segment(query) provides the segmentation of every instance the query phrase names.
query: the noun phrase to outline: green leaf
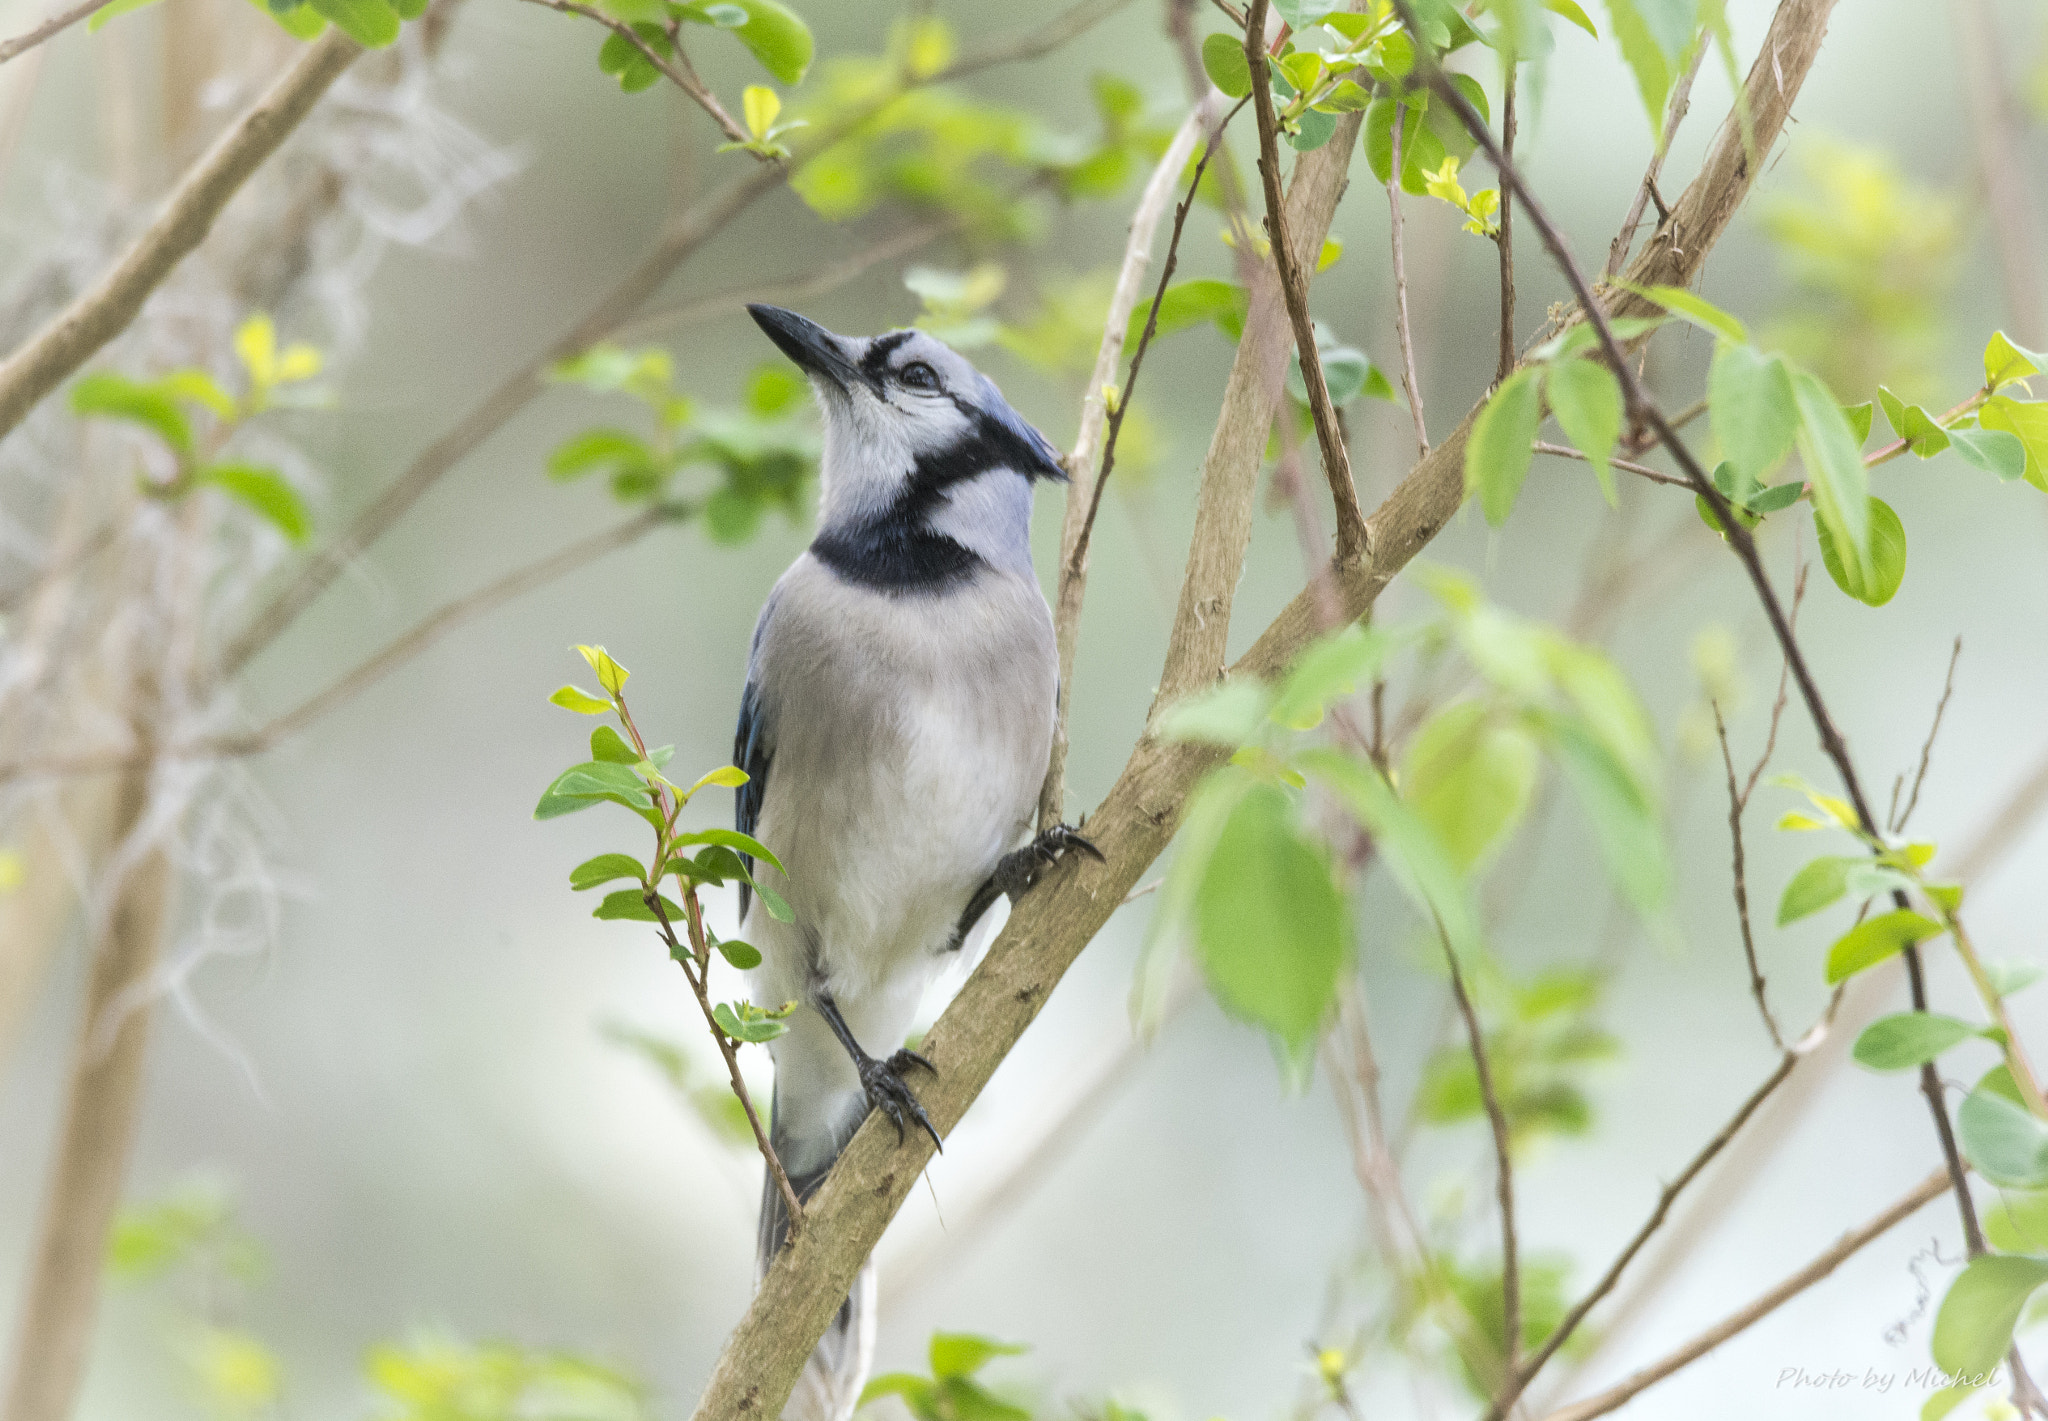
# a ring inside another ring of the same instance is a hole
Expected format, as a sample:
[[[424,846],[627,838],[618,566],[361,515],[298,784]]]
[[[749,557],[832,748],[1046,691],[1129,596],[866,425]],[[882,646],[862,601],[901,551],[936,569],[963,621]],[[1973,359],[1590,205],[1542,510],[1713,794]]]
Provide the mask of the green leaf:
[[[1986,1209],[1983,1221],[1985,1234],[1992,1247],[2002,1252],[2039,1255],[2048,1254],[2048,1192],[2003,1191]]]
[[[218,488],[272,524],[293,544],[303,544],[311,535],[311,517],[302,497],[278,469],[249,464],[223,463],[204,468],[197,474],[200,481]]]
[[[327,21],[307,3],[297,3],[285,8],[278,8],[259,0],[250,0],[250,3],[270,17],[277,25],[294,38],[305,42],[317,38],[326,30]]]
[[[1882,606],[1894,596],[1902,583],[1907,560],[1907,544],[1904,529],[1895,511],[1886,502],[1873,496],[1868,500],[1870,532],[1869,555],[1865,572],[1843,556],[1832,531],[1816,510],[1814,524],[1823,562],[1832,580],[1843,592],[1871,606]]]
[[[1952,1375],[1971,1379],[1991,1372],[1998,1367],[2011,1345],[2015,1325],[2028,1299],[2048,1277],[2048,1260],[1989,1253],[1971,1260],[1951,1284],[1936,1317],[1931,1352],[1937,1365]]]
[[[1329,748],[1312,748],[1298,755],[1296,765],[1334,790],[1354,817],[1373,837],[1396,881],[1426,919],[1439,927],[1460,959],[1472,960],[1481,949],[1479,917],[1469,884],[1428,825],[1394,793],[1376,769]]]
[[[2021,403],[2001,394],[1990,400],[1979,412],[1979,422],[1984,430],[2011,435],[2019,440],[2025,452],[2024,478],[2042,492],[2048,492],[2048,402]],[[1986,456],[1998,462],[1992,471],[2009,478],[2003,471],[2010,468],[2010,450],[2004,450],[2001,458],[1998,451],[1990,451]]]
[[[1610,370],[1592,360],[1575,359],[1552,366],[1544,387],[1554,415],[1569,440],[1588,457],[1609,506],[1619,506],[1609,459],[1622,428],[1624,408],[1620,386]]]
[[[751,777],[737,766],[728,765],[716,768],[699,777],[684,793],[687,799],[706,786],[733,788],[747,783]]]
[[[190,456],[194,446],[188,421],[174,399],[158,385],[136,382],[114,372],[95,372],[80,379],[72,388],[71,403],[74,413],[120,419],[151,429],[180,456]]]
[[[1240,329],[1249,307],[1249,297],[1244,288],[1232,282],[1208,277],[1175,283],[1161,298],[1155,339],[1207,322],[1214,322],[1227,333],[1231,323]],[[1126,334],[1126,352],[1135,352],[1150,312],[1149,303],[1141,303],[1133,313]]]
[[[1923,459],[1931,458],[1947,449],[1951,442],[1948,432],[1919,405],[1906,405],[1887,388],[1880,386],[1877,391],[1878,401],[1894,434],[1907,442],[1908,451]]]
[[[1204,38],[1201,51],[1203,67],[1211,82],[1227,96],[1235,99],[1244,98],[1252,91],[1251,76],[1242,38],[1226,33],[1213,33]]]
[[[612,658],[603,646],[578,645],[574,647],[598,677],[601,687],[615,697],[619,695],[630,673]]]
[[[596,919],[658,922],[659,918],[645,900],[645,890],[640,888],[616,890],[606,895],[591,915]],[[663,896],[657,895],[663,910],[672,924],[686,920],[681,906]]]
[[[1740,344],[1746,344],[1748,340],[1746,329],[1741,321],[1690,290],[1678,286],[1663,284],[1642,285],[1626,281],[1616,281],[1618,285],[1654,302],[1672,314],[1712,334]]]
[[[929,1360],[933,1378],[970,1377],[994,1357],[1026,1354],[1030,1350],[1027,1346],[1000,1342],[975,1334],[935,1332],[929,1341]]]
[[[612,428],[596,428],[575,435],[558,446],[547,460],[547,471],[551,479],[560,482],[573,481],[604,469],[659,472],[653,453],[641,439],[624,430]]]
[[[1918,1011],[1892,1014],[1874,1021],[1859,1034],[1852,1051],[1855,1060],[1870,1069],[1884,1071],[1904,1070],[1922,1065],[1962,1042],[1981,1034],[1971,1023],[1950,1016]]]
[[[1785,483],[1764,488],[1750,497],[1744,506],[1754,515],[1764,515],[1784,509],[1799,501],[1805,492],[1805,485],[1800,480],[1793,480]]]
[[[1293,798],[1277,786],[1261,782],[1244,791],[1224,824],[1194,899],[1195,951],[1218,1002],[1230,1012],[1271,1032],[1296,1058],[1312,1047],[1334,1001],[1337,984],[1349,949],[1348,918],[1325,845],[1299,827]]]
[[[1817,517],[1825,522],[1845,563],[1854,563],[1860,575],[1868,566],[1871,522],[1867,472],[1848,421],[1824,384],[1810,373],[1801,370],[1793,375],[1793,387],[1801,422],[1797,440],[1813,492]]]
[[[1451,705],[1428,720],[1414,737],[1404,758],[1400,780],[1402,796],[1430,827],[1454,863],[1467,873],[1497,847],[1526,812],[1536,781],[1539,757],[1536,741],[1519,723],[1490,716],[1484,702],[1469,700]]]
[[[1561,16],[1587,33],[1597,39],[1598,32],[1590,18],[1575,0],[1542,0],[1543,8]]]
[[[612,708],[610,702],[591,695],[572,684],[565,684],[549,696],[550,703],[580,714],[592,715],[609,713]]]
[[[1956,1114],[1957,1131],[1963,1154],[1987,1180],[2001,1187],[2029,1189],[2048,1185],[2048,1126],[2033,1116],[2025,1106],[2007,1097],[1988,1076],[1964,1100]]]
[[[642,864],[634,857],[619,853],[599,854],[571,870],[570,881],[573,891],[583,891],[622,877],[629,877],[645,883],[646,872]]]
[[[676,835],[673,842],[678,846],[694,844],[719,844],[768,863],[786,875],[787,871],[771,850],[754,837],[734,830],[715,828]]]
[[[2045,972],[2042,964],[2031,960],[2015,958],[1985,960],[1983,964],[1984,972],[1994,991],[2001,998],[2017,993],[2041,978]]]
[[[1354,694],[1361,683],[1375,676],[1398,639],[1386,632],[1354,623],[1317,639],[1306,646],[1279,683],[1268,716],[1276,723],[1299,732],[1320,725],[1329,702]]]
[[[1661,135],[1665,106],[1672,80],[1672,67],[1656,38],[1639,13],[1634,0],[1606,0],[1611,30],[1619,45],[1622,55],[1635,77],[1652,134]]]
[[[1896,909],[1872,917],[1853,927],[1831,946],[1826,963],[1826,983],[1832,986],[1897,954],[1908,946],[1941,933],[1942,925],[1910,910]]]
[[[1764,355],[1748,345],[1724,340],[1717,343],[1708,381],[1709,410],[1713,432],[1727,458],[1755,485],[1792,450],[1800,422],[1790,372],[1781,357]]]
[[[774,920],[784,923],[791,923],[795,921],[795,915],[785,899],[780,894],[764,885],[756,877],[749,875],[748,882]]]
[[[590,736],[590,747],[592,759],[596,761],[629,766],[638,764],[640,756],[611,725],[601,725],[592,729]]]
[[[1787,884],[1782,894],[1777,917],[1778,926],[1785,926],[1829,906],[1840,899],[1846,891],[1848,870],[1868,860],[1862,856],[1820,856],[1803,865]]]
[[[590,808],[601,800],[615,802],[639,812],[650,812],[651,801],[643,781],[625,766],[600,762],[590,762],[567,769],[548,786],[534,812],[534,818],[544,820]]]
[[[731,1004],[719,1003],[713,1007],[713,1016],[721,1030],[734,1039],[743,1042],[758,1044],[774,1040],[787,1033],[787,1023],[778,1017],[758,1015],[752,1004],[743,1004],[737,1013]]]
[[[1234,677],[1204,691],[1197,692],[1165,709],[1156,723],[1155,734],[1166,740],[1203,742],[1237,748],[1253,739],[1265,723],[1272,696],[1268,687],[1256,677]]]
[[[400,15],[387,0],[307,0],[311,7],[356,41],[368,48],[386,47],[397,39],[401,26]]]
[[[1527,366],[1509,377],[1497,390],[1478,415],[1466,449],[1464,470],[1467,495],[1476,493],[1487,521],[1495,527],[1503,525],[1511,512],[1529,468],[1541,419],[1540,370]]]
[[[1640,914],[1648,918],[1663,909],[1669,900],[1674,873],[1657,806],[1636,774],[1580,718],[1538,711],[1530,719],[1544,730],[1592,826],[1609,875],[1623,898]]]
[[[2028,464],[2027,447],[2017,435],[2004,430],[1957,428],[1948,431],[1953,448],[1966,462],[2008,483],[2025,476]]]
[[[741,970],[750,970],[759,966],[763,959],[759,950],[750,944],[740,940],[717,939],[716,944],[717,951],[734,967]]]
[[[114,2],[94,12],[86,22],[87,33],[95,33],[114,18],[143,9],[157,0],[114,0]]]
[[[2048,356],[2025,350],[2014,343],[2001,331],[1997,331],[1988,339],[1983,358],[1986,386],[1994,393],[2005,386],[2037,374],[2048,367]]]
[[[863,1389],[858,1405],[863,1408],[875,1400],[892,1395],[902,1396],[913,1415],[921,1418],[928,1414],[936,1414],[931,1402],[936,1390],[929,1379],[910,1373],[899,1372],[881,1375],[870,1380]]]
[[[1873,404],[1869,400],[1857,405],[1843,407],[1843,414],[1859,447],[1868,439],[1873,424]]]
[[[747,20],[730,31],[749,51],[768,73],[784,84],[797,85],[805,77],[814,55],[815,44],[811,29],[798,14],[773,0],[728,0],[746,12]]]

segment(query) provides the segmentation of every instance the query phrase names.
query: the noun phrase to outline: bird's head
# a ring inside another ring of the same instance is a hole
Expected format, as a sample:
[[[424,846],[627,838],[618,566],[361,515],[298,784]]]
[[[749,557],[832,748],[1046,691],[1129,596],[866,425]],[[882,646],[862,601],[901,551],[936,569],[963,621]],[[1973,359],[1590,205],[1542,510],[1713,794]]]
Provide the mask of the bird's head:
[[[1067,478],[1058,450],[1009,405],[995,384],[952,349],[925,332],[905,328],[866,338],[838,336],[795,312],[756,303],[747,309],[764,331],[807,375],[822,408],[825,435],[821,531],[899,527],[924,530],[949,538],[989,561],[1027,561],[1031,482]]]

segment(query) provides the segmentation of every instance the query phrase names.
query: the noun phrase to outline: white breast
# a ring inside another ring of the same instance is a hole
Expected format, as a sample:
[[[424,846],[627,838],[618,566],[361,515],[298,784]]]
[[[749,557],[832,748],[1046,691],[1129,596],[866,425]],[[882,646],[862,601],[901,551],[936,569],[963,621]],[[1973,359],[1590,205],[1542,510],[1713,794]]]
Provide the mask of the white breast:
[[[758,907],[749,915],[748,936],[766,955],[762,998],[802,999],[814,971],[853,1017],[880,1013],[874,1030],[885,1037],[945,962],[940,955],[970,894],[1027,831],[1049,754],[1057,670],[1050,614],[1034,581],[986,570],[965,586],[937,595],[893,596],[847,584],[806,554],[780,583],[758,673],[763,703],[772,708],[773,757],[757,833],[787,865],[795,930],[773,924]]]

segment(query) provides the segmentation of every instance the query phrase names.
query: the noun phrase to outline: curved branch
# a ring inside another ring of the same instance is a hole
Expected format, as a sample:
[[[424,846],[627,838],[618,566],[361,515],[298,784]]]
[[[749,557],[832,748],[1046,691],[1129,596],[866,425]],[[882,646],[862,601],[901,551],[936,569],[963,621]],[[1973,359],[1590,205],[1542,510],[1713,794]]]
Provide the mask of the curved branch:
[[[5,63],[32,49],[77,23],[88,19],[114,0],[84,0],[80,4],[47,19],[32,29],[12,39],[0,43],[0,65]]]
[[[365,50],[339,30],[332,30],[302,52],[293,66],[227,130],[181,179],[154,220],[130,245],[110,271],[0,365],[0,439],[11,433],[40,401],[124,329],[136,316],[149,296],[202,240],[225,205],[307,114],[326,90]]]

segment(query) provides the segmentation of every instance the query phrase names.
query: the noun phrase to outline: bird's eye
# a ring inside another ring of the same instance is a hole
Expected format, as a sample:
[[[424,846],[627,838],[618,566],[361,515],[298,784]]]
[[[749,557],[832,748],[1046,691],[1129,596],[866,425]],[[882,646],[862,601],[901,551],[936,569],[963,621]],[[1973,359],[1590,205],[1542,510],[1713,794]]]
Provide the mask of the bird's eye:
[[[931,366],[921,361],[911,363],[900,372],[899,379],[907,387],[920,390],[933,390],[938,388],[938,377]]]

